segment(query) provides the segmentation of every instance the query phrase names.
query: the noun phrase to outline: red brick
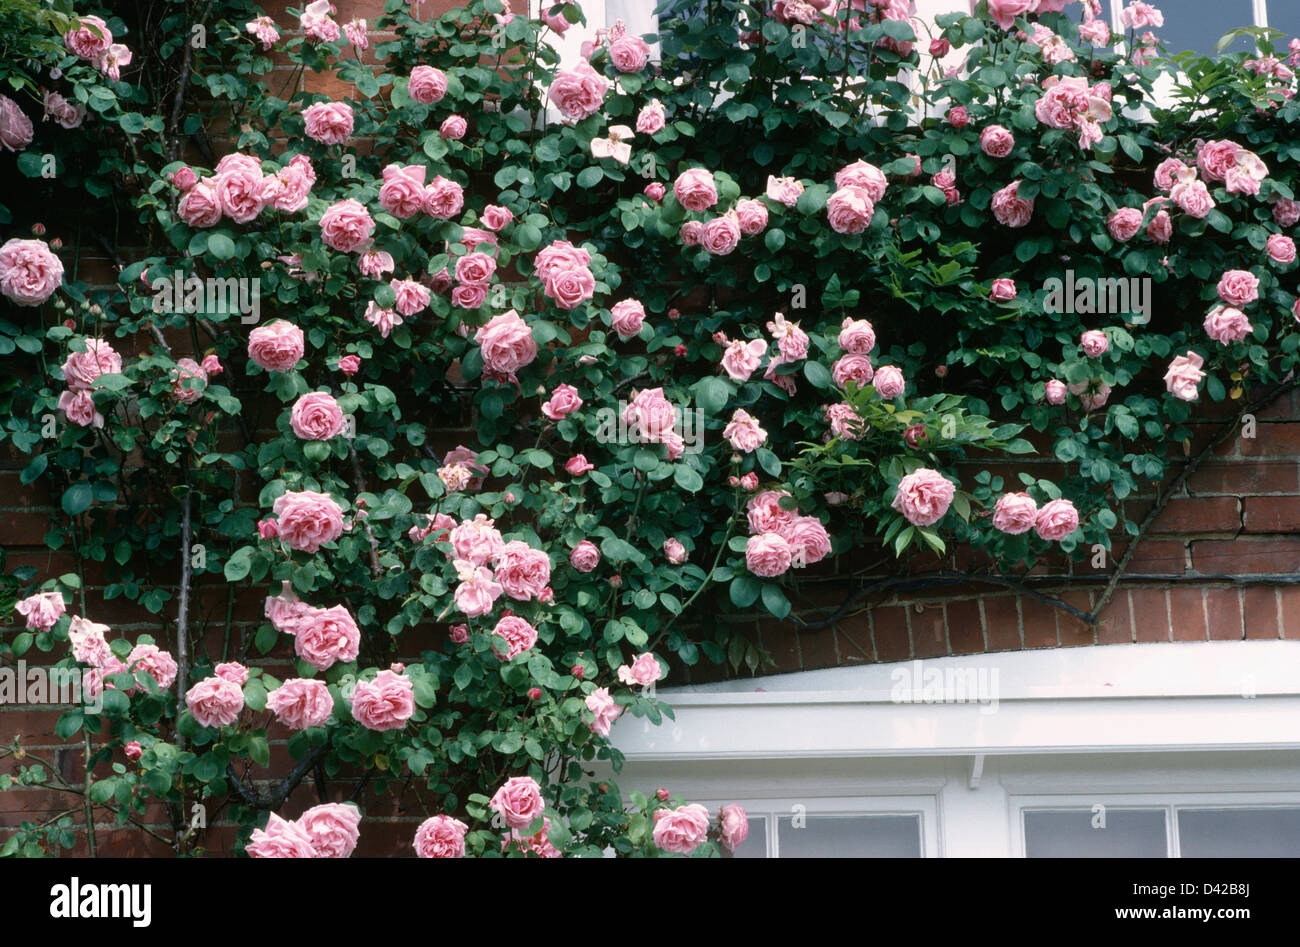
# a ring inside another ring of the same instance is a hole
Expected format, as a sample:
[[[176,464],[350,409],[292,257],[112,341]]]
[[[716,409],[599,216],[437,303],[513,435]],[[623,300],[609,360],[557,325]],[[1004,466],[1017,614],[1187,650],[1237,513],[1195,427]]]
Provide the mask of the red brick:
[[[1062,646],[1077,646],[1095,644],[1097,639],[1096,627],[1081,620],[1062,610],[1057,617],[1058,628]],[[1078,589],[1063,591],[1059,596],[1066,603],[1083,612],[1087,613],[1091,611],[1091,594],[1085,590]]]
[[[893,662],[909,659],[912,655],[907,615],[903,606],[878,606],[870,611],[876,658],[878,662]]]
[[[1126,572],[1131,575],[1182,575],[1185,570],[1185,546],[1182,542],[1171,540],[1145,540],[1140,542],[1133,556],[1126,565]],[[1116,543],[1112,549],[1105,570],[1090,570],[1090,565],[1086,562],[1083,567],[1090,571],[1110,573],[1126,551],[1126,544]]]
[[[798,638],[792,626],[764,622],[760,624],[759,639],[763,648],[770,652],[775,663],[775,672],[782,673],[801,670],[801,663],[799,655]],[[738,626],[737,631],[745,626]]]
[[[947,616],[948,638],[953,654],[969,654],[982,653],[985,649],[984,637],[978,598],[947,602]]]
[[[1281,496],[1259,497],[1252,497],[1243,498],[1244,510],[1243,520],[1245,531],[1255,533],[1300,532],[1300,497]]]
[[[1174,641],[1206,641],[1208,636],[1203,593],[1200,588],[1176,586],[1169,590],[1172,637]]]
[[[1300,414],[1297,410],[1295,401],[1296,391],[1289,391],[1278,397],[1273,402],[1256,412],[1257,419],[1264,420],[1293,420],[1300,418]]]
[[[1243,595],[1244,630],[1246,639],[1274,639],[1280,637],[1280,626],[1278,593],[1276,587],[1257,587],[1245,587]]]
[[[1244,463],[1205,463],[1188,477],[1188,491],[1195,495],[1224,494],[1239,496],[1270,494],[1294,494],[1300,491],[1300,468],[1295,461],[1269,460]]]
[[[1100,611],[1098,629],[1098,640],[1100,644],[1133,643],[1133,625],[1131,615],[1131,607],[1128,593],[1124,591],[1117,591]]]
[[[1243,621],[1239,590],[1235,588],[1206,588],[1205,593],[1205,601],[1210,640],[1244,640]]]
[[[1230,497],[1209,498],[1176,498],[1171,500],[1160,513],[1151,527],[1152,533],[1229,533],[1238,531],[1241,527],[1241,516],[1237,499]]]
[[[915,657],[924,658],[943,656],[950,654],[946,631],[946,622],[944,605],[940,603],[922,605],[919,613],[915,607],[911,608],[910,621]]]
[[[1284,637],[1293,640],[1300,640],[1300,587],[1294,586],[1283,586],[1279,588],[1280,598],[1280,606]]]
[[[1288,574],[1300,571],[1300,537],[1259,540],[1205,540],[1192,542],[1192,559],[1194,570],[1204,575]]]
[[[813,669],[835,667],[839,665],[839,656],[836,649],[834,629],[829,627],[824,629],[797,632],[801,664],[804,669]]]
[[[1018,600],[1017,596],[998,596],[983,599],[982,605],[987,636],[988,651],[1019,650],[1022,646]]]
[[[1291,457],[1300,456],[1300,424],[1286,423],[1257,423],[1255,437],[1231,436],[1226,443],[1235,444],[1237,452],[1244,457],[1270,456],[1275,457]]]
[[[837,645],[841,659],[845,664],[875,662],[875,657],[871,641],[870,620],[866,614],[849,617],[837,623],[835,630]]]
[[[1169,613],[1165,589],[1155,589],[1143,588],[1129,591],[1137,643],[1171,641]]]
[[[1023,619],[1024,648],[1056,647],[1059,643],[1056,624],[1057,612],[1056,608],[1029,597],[1021,597],[1021,608]]]

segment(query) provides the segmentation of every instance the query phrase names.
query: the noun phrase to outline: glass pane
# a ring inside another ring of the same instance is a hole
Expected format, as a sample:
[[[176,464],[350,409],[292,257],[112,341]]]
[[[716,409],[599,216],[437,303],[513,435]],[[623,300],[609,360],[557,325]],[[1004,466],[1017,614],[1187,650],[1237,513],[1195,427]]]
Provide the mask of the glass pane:
[[[766,838],[766,818],[762,816],[748,816],[747,820],[749,829],[747,839],[733,852],[733,857],[740,858],[765,858],[767,853]]]
[[[1180,853],[1182,857],[1294,857],[1300,854],[1300,808],[1249,808],[1180,810],[1178,814]]]
[[[1232,29],[1254,24],[1252,0],[1181,0],[1177,3],[1154,4],[1164,13],[1164,26],[1150,28],[1171,52],[1192,50],[1209,55],[1216,55],[1214,46],[1223,35]],[[1254,44],[1244,38],[1239,38],[1223,52],[1254,51]]]
[[[1101,819],[1091,809],[1036,811],[1024,811],[1025,847],[1027,857],[1167,857],[1166,824],[1165,813],[1163,809],[1129,810],[1107,808],[1104,812],[1104,825],[1093,825]]]
[[[779,856],[784,858],[848,857],[903,858],[921,858],[921,839],[920,816],[912,815],[837,816],[803,816],[797,828],[792,817],[779,818]]]
[[[1300,5],[1293,0],[1269,0],[1266,11],[1269,28],[1281,31],[1287,35],[1279,41],[1274,41],[1275,48],[1279,50],[1286,50],[1288,42],[1292,38],[1300,36]]]

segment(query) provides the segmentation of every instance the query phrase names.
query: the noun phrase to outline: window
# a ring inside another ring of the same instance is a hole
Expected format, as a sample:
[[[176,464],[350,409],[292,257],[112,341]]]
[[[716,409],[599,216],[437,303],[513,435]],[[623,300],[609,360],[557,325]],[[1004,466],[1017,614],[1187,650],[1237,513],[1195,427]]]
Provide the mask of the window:
[[[1256,25],[1253,0],[1183,0],[1176,4],[1155,4],[1164,14],[1164,26],[1151,29],[1171,53],[1189,49],[1209,56],[1217,55],[1215,45],[1222,36],[1235,28]],[[1238,37],[1224,52],[1254,51],[1254,44],[1245,37]],[[1117,14],[1113,25],[1118,35],[1124,35]],[[1282,5],[1278,0],[1274,0],[1274,5]]]
[[[938,849],[933,839],[936,834],[936,810],[933,797],[848,798],[735,800],[744,806],[748,817],[749,835],[733,855],[739,858],[917,858],[938,856]],[[705,804],[713,812],[719,807],[717,802]]]
[[[1178,838],[1181,857],[1295,857],[1300,851],[1300,807],[1279,807],[1261,808],[1179,809],[1178,814]]]
[[[1094,809],[1077,809],[1026,811],[1024,815],[1025,857],[1166,857],[1168,848],[1165,811],[1161,809],[1108,809],[1098,806]]]

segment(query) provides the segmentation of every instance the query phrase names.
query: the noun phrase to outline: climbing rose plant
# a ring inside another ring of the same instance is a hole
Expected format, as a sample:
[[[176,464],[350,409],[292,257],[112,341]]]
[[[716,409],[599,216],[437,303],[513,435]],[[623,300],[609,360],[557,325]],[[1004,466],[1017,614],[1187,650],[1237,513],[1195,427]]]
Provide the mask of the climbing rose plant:
[[[221,808],[244,827],[238,847],[251,856],[348,856],[365,833],[364,801],[325,802],[335,779],[383,793],[418,786],[428,815],[411,842],[420,857],[719,854],[745,840],[744,810],[619,790],[611,728],[620,717],[671,718],[653,689],[701,661],[759,668],[763,652],[713,616],[719,611],[797,620],[823,561],[877,545],[909,570],[963,548],[987,570],[1013,576],[1137,537],[1128,498],[1165,474],[1197,399],[1230,400],[1289,376],[1295,362],[1295,57],[1254,29],[1255,55],[1164,58],[1159,10],[1131,3],[1121,56],[1094,0],[988,0],[976,16],[942,15],[932,36],[904,2],[663,3],[658,36],[634,36],[617,23],[565,66],[547,41],[583,19],[578,3],[548,5],[538,20],[480,0],[433,19],[396,0],[377,22],[341,21],[319,0],[280,23],[243,0],[217,2],[196,47],[183,3],[154,0],[170,42],[132,44],[130,23],[57,2],[53,32],[29,50],[48,118],[36,132],[19,101],[4,97],[6,147],[34,181],[51,155],[59,171],[46,188],[105,198],[132,218],[101,242],[153,248],[121,262],[116,288],[88,288],[65,244],[38,229],[0,246],[3,351],[24,356],[6,383],[4,437],[31,458],[21,476],[60,498],[46,543],[105,570],[103,593],[178,622],[176,648],[99,623],[81,571],[51,578],[16,569],[5,586],[23,627],[3,645],[14,658],[35,649],[86,673],[88,705],[63,714],[57,731],[103,764],[83,791],[133,825],[153,800],[169,806],[178,853],[206,850],[189,807]],[[244,642],[196,645],[193,591],[216,580],[265,596],[265,622]],[[334,73],[347,97],[300,91],[272,70],[273,53],[302,73]],[[1130,277],[1150,288],[1117,311],[1074,289]],[[1065,466],[1058,481],[999,473],[1036,450],[1031,437]],[[4,846],[11,853],[68,841],[28,825]],[[36,760],[3,784],[59,784],[56,770]],[[293,821],[278,812],[315,782],[322,801]],[[433,626],[441,642],[412,660],[403,642]],[[474,443],[433,444],[468,412]],[[270,737],[287,734],[289,761],[272,763]],[[40,214],[15,199],[4,225]],[[1172,100],[1152,94],[1163,74],[1174,73]]]

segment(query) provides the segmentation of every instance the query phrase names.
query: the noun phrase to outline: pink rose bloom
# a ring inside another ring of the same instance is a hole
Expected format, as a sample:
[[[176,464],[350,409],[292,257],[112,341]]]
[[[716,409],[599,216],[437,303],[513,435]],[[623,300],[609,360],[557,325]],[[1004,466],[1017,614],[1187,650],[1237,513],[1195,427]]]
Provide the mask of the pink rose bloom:
[[[1080,343],[1084,352],[1089,357],[1098,357],[1108,350],[1109,344],[1105,333],[1099,330],[1088,330],[1081,334]]]
[[[787,321],[782,313],[776,313],[772,321],[767,323],[766,327],[777,343],[781,358],[785,362],[793,362],[807,357],[809,337],[798,325]]]
[[[566,472],[575,477],[579,476],[595,467],[581,454],[577,454],[568,460],[565,465]]]
[[[389,670],[381,670],[371,681],[363,681],[356,684],[351,697],[352,716],[367,729],[383,731],[403,728],[415,711],[413,684],[407,677]]]
[[[451,544],[453,558],[469,562],[476,566],[485,565],[492,561],[505,545],[500,532],[495,528],[494,520],[488,518],[485,514],[479,513],[471,520],[463,521],[449,530],[446,540]]]
[[[635,125],[635,131],[640,134],[652,135],[663,129],[666,123],[665,109],[660,101],[655,99],[641,109],[638,115]]]
[[[709,811],[699,804],[689,804],[670,810],[656,810],[654,814],[655,823],[652,833],[654,844],[660,849],[675,854],[689,855],[707,838],[709,823]]]
[[[609,82],[592,68],[586,60],[580,60],[574,69],[561,71],[557,74],[548,91],[547,98],[559,109],[564,121],[571,124],[595,114],[601,109],[604,97],[610,86]]]
[[[254,829],[244,852],[254,858],[312,858],[316,856],[311,837],[295,822],[290,822],[271,812],[266,830]]]
[[[1141,0],[1134,0],[1121,12],[1121,24],[1128,29],[1143,29],[1149,27],[1161,27],[1165,25],[1162,12]]]
[[[1077,529],[1079,524],[1078,514],[1073,504],[1067,499],[1051,500],[1039,510],[1035,519],[1034,528],[1039,537],[1048,541],[1059,541],[1067,537]]]
[[[298,599],[289,581],[283,580],[281,593],[276,596],[268,596],[265,601],[264,610],[265,616],[278,631],[295,635],[298,620],[313,609]]]
[[[784,574],[792,564],[793,551],[788,542],[775,531],[749,537],[745,551],[747,569],[755,575],[762,577],[774,577]]]
[[[762,202],[754,199],[742,199],[736,203],[735,214],[742,234],[751,236],[760,233],[768,224],[769,216],[767,208]]]
[[[200,364],[189,358],[180,358],[171,373],[172,387],[172,396],[181,404],[192,404],[200,399],[207,384],[207,373]]]
[[[714,255],[727,255],[735,250],[741,237],[741,230],[737,213],[729,212],[707,222],[704,226],[701,239],[701,243],[708,252]]]
[[[560,308],[569,310],[594,297],[595,280],[591,271],[584,266],[563,271],[549,278],[544,285],[544,294],[553,299]]]
[[[274,42],[280,39],[280,34],[274,22],[269,16],[263,15],[245,24],[245,30],[261,42],[263,51],[270,51]]]
[[[697,246],[701,244],[703,238],[704,224],[699,221],[691,220],[683,223],[679,230],[679,238],[684,246]]]
[[[105,635],[112,630],[108,626],[93,622],[80,616],[73,616],[68,627],[68,638],[73,656],[79,662],[97,667],[103,667],[111,660],[116,660],[112,653]],[[62,605],[60,597],[59,607],[61,613]]]
[[[721,807],[718,814],[718,825],[721,843],[729,850],[733,852],[747,839],[749,830],[747,815],[743,807],[737,804],[729,804]]]
[[[129,760],[138,761],[143,756],[143,750],[139,742],[132,740],[124,746],[124,754]]]
[[[853,185],[847,185],[834,192],[827,201],[827,211],[829,224],[837,233],[850,235],[862,233],[870,223],[874,212],[874,204],[866,189]]]
[[[255,328],[249,333],[248,355],[258,366],[267,371],[290,372],[304,355],[304,334],[300,328],[282,320],[277,320],[266,325]]]
[[[64,268],[61,262],[44,241],[36,239],[10,239],[0,246],[0,294],[19,306],[37,306],[47,301],[62,284]]]
[[[107,341],[95,338],[86,338],[84,352],[71,351],[61,368],[69,387],[75,390],[87,390],[91,388],[95,380],[104,374],[119,374],[122,369],[121,358]]]
[[[489,288],[489,284],[461,284],[454,288],[451,295],[452,304],[457,307],[472,310],[478,309],[484,304]]]
[[[830,536],[818,518],[811,516],[796,516],[780,526],[778,532],[788,543],[792,551],[792,567],[801,568],[820,561],[831,553],[832,545]]]
[[[841,325],[841,331],[838,337],[838,343],[843,350],[848,353],[862,355],[867,355],[876,347],[876,336],[871,323],[866,320],[856,320],[845,318]]]
[[[493,231],[499,231],[513,221],[514,217],[512,212],[506,207],[490,204],[485,207],[480,219],[484,226]]]
[[[211,179],[222,213],[233,221],[239,223],[248,223],[255,219],[265,207],[267,200],[265,177],[261,172],[260,162],[253,159],[248,162],[233,163],[225,170],[218,173]]]
[[[1013,279],[1001,278],[993,281],[990,291],[990,298],[995,301],[1008,301],[1016,298],[1017,294],[1016,284]]]
[[[519,601],[525,601],[537,597],[550,582],[551,564],[546,551],[531,548],[525,542],[516,540],[505,544],[497,553],[494,567],[495,577],[509,597]]]
[[[930,41],[929,52],[932,57],[941,58],[947,55],[951,49],[950,41],[943,37],[938,37]]]
[[[113,43],[95,60],[95,65],[103,75],[113,82],[121,81],[120,68],[129,65],[134,57],[131,50],[123,44]]]
[[[626,299],[615,304],[611,309],[611,324],[615,331],[621,339],[627,340],[637,336],[641,330],[646,316],[643,304],[637,299]]]
[[[1125,242],[1134,237],[1140,228],[1143,217],[1143,211],[1133,207],[1125,207],[1117,210],[1108,217],[1106,223],[1109,234],[1114,239],[1121,242]]]
[[[1273,234],[1268,237],[1266,244],[1266,253],[1273,262],[1282,265],[1288,265],[1294,262],[1297,255],[1296,246],[1292,238],[1279,234]]]
[[[718,196],[712,172],[701,168],[694,168],[683,172],[678,176],[673,185],[674,194],[678,202],[686,209],[696,211],[704,211],[717,204]]]
[[[286,681],[267,695],[266,708],[273,712],[280,723],[294,730],[302,730],[325,725],[334,710],[334,703],[327,686],[322,680],[295,678]]]
[[[980,146],[985,154],[994,158],[1003,158],[1009,155],[1013,149],[1015,144],[1014,136],[1008,129],[999,125],[992,125],[982,129],[980,137]]]
[[[177,206],[177,214],[189,227],[204,228],[213,226],[220,221],[223,212],[214,182],[210,179],[200,181],[183,194]]]
[[[1171,363],[1164,377],[1168,392],[1181,400],[1194,401],[1198,399],[1198,385],[1206,374],[1201,368],[1203,361],[1202,356],[1190,351],[1184,356],[1177,356]]]
[[[1167,210],[1161,209],[1156,213],[1148,224],[1146,230],[1148,237],[1158,244],[1168,243],[1172,236],[1172,222]]]
[[[315,554],[323,544],[334,541],[341,535],[343,527],[342,509],[328,494],[311,491],[289,491],[275,500],[272,509],[277,518],[280,537],[293,549]]]
[[[679,565],[685,563],[688,557],[685,549],[682,543],[675,538],[671,537],[664,541],[663,546],[663,552],[668,562],[675,565]]]
[[[431,292],[428,288],[413,280],[394,280],[390,281],[390,286],[394,291],[396,298],[396,310],[404,316],[409,317],[414,315],[428,307],[431,301]]]
[[[992,524],[999,531],[1012,535],[1018,535],[1033,529],[1037,520],[1038,508],[1034,500],[1026,492],[1004,494],[997,501],[992,518]]]
[[[361,364],[361,359],[355,355],[347,355],[340,358],[338,362],[338,370],[348,376],[354,375],[359,371]]]
[[[441,219],[448,219],[460,213],[463,208],[464,196],[463,188],[458,183],[438,175],[425,187],[424,204],[424,212],[430,216]]]
[[[643,39],[633,34],[626,33],[609,44],[608,53],[611,62],[620,73],[636,73],[644,69],[647,63],[649,52],[649,47]]]
[[[316,0],[305,7],[300,17],[300,26],[308,38],[319,42],[330,43],[336,42],[340,37],[340,27],[329,15],[334,11],[330,0]]]
[[[365,206],[354,199],[349,198],[332,204],[322,215],[319,222],[324,243],[334,249],[343,252],[351,252],[362,248],[371,238],[374,228],[374,222]]]
[[[1204,321],[1204,329],[1210,338],[1224,345],[1244,340],[1252,333],[1253,327],[1245,314],[1238,309],[1222,305],[1216,305],[1207,315]]]
[[[794,207],[804,190],[803,183],[792,177],[775,177],[769,175],[766,188],[766,196],[770,199],[789,207]]]
[[[612,725],[621,714],[623,710],[615,701],[606,687],[596,689],[586,697],[584,702],[587,708],[594,715],[594,719],[589,725],[590,730],[599,736],[605,737],[609,735]]]
[[[519,776],[508,779],[497,791],[489,802],[489,807],[501,815],[509,828],[522,830],[526,828],[543,813],[544,804],[541,794],[540,786],[531,777]]]
[[[906,381],[901,371],[896,366],[888,365],[877,369],[874,376],[874,385],[879,396],[886,400],[892,400],[902,395],[906,386]]]
[[[1278,197],[1275,201],[1272,208],[1272,217],[1280,227],[1291,227],[1300,221],[1300,201]]]
[[[861,438],[864,432],[864,421],[848,402],[824,406],[824,416],[830,428],[831,436],[848,440],[857,440]]]
[[[745,382],[759,366],[767,349],[767,342],[762,339],[749,340],[751,341],[735,340],[728,344],[721,359],[721,366],[732,380],[738,382]]]
[[[1179,178],[1179,173],[1187,168],[1186,164],[1177,158],[1169,157],[1160,162],[1154,173],[1154,185],[1157,190],[1169,192]]]
[[[92,15],[76,16],[73,22],[76,26],[64,35],[64,41],[68,50],[83,60],[92,61],[102,56],[113,42],[113,35],[102,18]]]
[[[224,662],[216,665],[214,669],[214,676],[231,681],[242,687],[249,680],[249,669],[238,662]]]
[[[652,653],[646,652],[637,656],[631,665],[622,665],[618,668],[617,675],[619,681],[629,686],[650,687],[663,677],[662,669],[658,661]]]
[[[69,130],[79,127],[85,116],[85,106],[79,104],[75,106],[59,93],[46,91],[43,98],[45,119],[52,119],[62,127]],[[22,115],[22,121],[16,118],[11,122],[2,112],[9,106],[0,106],[0,121],[5,123],[0,129],[0,140],[7,145],[12,138],[15,145],[26,147],[27,142],[19,144],[30,125],[29,119],[25,128],[23,122],[27,116]],[[192,177],[194,173],[186,167],[178,170],[188,171]],[[18,110],[18,114],[23,114],[15,103],[14,108]]]
[[[1036,7],[1037,0],[988,0],[989,14],[1002,29],[1009,30],[1014,26],[1015,19],[1028,13],[1033,12]]]
[[[445,95],[447,88],[447,79],[445,74],[437,68],[425,65],[413,67],[408,82],[408,93],[413,101],[423,105],[431,105],[441,100]]]
[[[359,271],[364,275],[379,280],[385,272],[394,272],[395,268],[393,257],[385,251],[379,251],[372,249],[367,249],[360,254],[357,261]]]
[[[757,489],[758,485],[757,475],[752,471],[739,478],[739,484],[746,492],[752,492]]]
[[[476,331],[474,339],[479,345],[485,367],[501,377],[513,377],[515,372],[531,363],[537,357],[538,348],[527,323],[512,309],[491,319]]]
[[[554,389],[551,396],[541,407],[542,413],[551,420],[556,421],[560,420],[582,407],[583,400],[579,395],[577,389],[567,384],[561,384]]]
[[[492,570],[483,566],[475,566],[467,561],[459,560],[457,566],[457,570],[460,581],[454,592],[454,601],[458,609],[468,617],[477,617],[490,612],[496,600],[504,591],[503,587],[495,581]]]
[[[295,652],[299,657],[318,670],[326,670],[338,662],[353,661],[359,653],[360,631],[346,607],[338,605],[327,609],[308,608],[301,613],[294,624]]]
[[[877,167],[862,160],[858,160],[841,169],[834,177],[834,182],[837,189],[853,186],[865,190],[872,203],[880,201],[887,189],[887,180],[883,172]]]
[[[318,102],[303,110],[303,118],[305,122],[305,134],[310,138],[325,145],[335,145],[342,144],[351,136],[354,126],[354,116],[351,107],[343,102]]]
[[[723,435],[735,450],[747,453],[752,452],[762,445],[766,439],[767,433],[759,424],[757,420],[742,409],[737,409],[723,431]]]
[[[219,677],[209,677],[190,687],[186,695],[186,705],[193,717],[201,726],[218,728],[235,723],[244,707],[244,698],[239,684]]]
[[[1255,301],[1258,297],[1258,278],[1248,271],[1240,270],[1228,270],[1223,273],[1217,287],[1219,297],[1226,303],[1232,306],[1240,307]]]
[[[17,602],[14,609],[25,618],[26,627],[32,631],[48,632],[65,612],[66,608],[62,594],[58,590],[31,595]]]
[[[930,526],[942,519],[949,509],[955,494],[955,488],[951,481],[935,470],[923,468],[903,477],[899,484],[892,506],[914,526]]]
[[[175,681],[178,671],[177,665],[173,657],[168,653],[151,644],[137,644],[129,654],[127,660],[127,667],[134,672],[145,672],[151,675],[158,684],[159,688],[165,690]]]
[[[1006,226],[1016,228],[1026,226],[1032,217],[1034,200],[1023,200],[1016,195],[1020,181],[1015,181],[999,190],[993,196],[991,204],[996,221]]]
[[[440,137],[449,140],[459,140],[463,138],[467,132],[468,125],[466,119],[459,115],[451,115],[444,120],[441,125],[439,131]]]
[[[570,562],[574,569],[582,573],[588,573],[594,570],[599,564],[601,557],[600,551],[596,545],[588,540],[583,540],[573,549],[570,555]]]
[[[355,18],[342,26],[342,30],[350,42],[357,50],[362,51],[368,48],[369,43],[366,31],[368,25],[366,20]]]
[[[347,858],[353,853],[358,841],[361,815],[357,807],[350,803],[324,803],[306,810],[297,821],[300,827],[312,841],[313,849],[317,858]]]
[[[324,392],[311,392],[300,397],[292,407],[290,422],[295,435],[304,440],[328,440],[341,434],[344,428],[343,414],[334,396]]]
[[[103,428],[105,418],[95,407],[92,395],[86,390],[64,391],[60,396],[56,407],[64,413],[69,421],[83,427],[90,427]]]
[[[413,845],[418,858],[465,858],[465,838],[469,826],[458,820],[446,815],[438,815],[425,820],[418,828],[414,840]]]
[[[750,531],[755,534],[778,533],[787,527],[797,515],[794,511],[783,509],[780,505],[780,500],[790,495],[784,491],[767,490],[757,494],[747,502],[747,520]]]
[[[1205,143],[1198,152],[1196,162],[1201,173],[1208,182],[1224,182],[1228,172],[1236,163],[1238,156],[1243,149],[1232,141],[1220,140]]]
[[[524,619],[508,612],[497,622],[492,634],[505,640],[508,650],[503,654],[494,642],[493,646],[494,653],[500,661],[507,661],[531,649],[537,642],[538,636],[536,628]]]
[[[458,624],[450,627],[449,632],[449,638],[453,643],[460,644],[468,643],[469,638],[468,629],[468,625],[464,624]]]
[[[425,181],[427,170],[423,165],[407,165],[389,164],[382,171],[383,183],[379,191],[379,202],[384,209],[398,218],[405,219],[412,217],[423,210],[425,199]]]
[[[969,118],[967,110],[964,106],[957,105],[950,108],[947,112],[945,117],[948,123],[956,128],[960,128],[969,123]]]
[[[273,178],[264,179],[270,183],[269,191],[264,196],[275,209],[287,213],[295,213],[306,208],[311,189],[317,178],[307,156],[297,155],[290,161],[289,165],[280,169]]]

